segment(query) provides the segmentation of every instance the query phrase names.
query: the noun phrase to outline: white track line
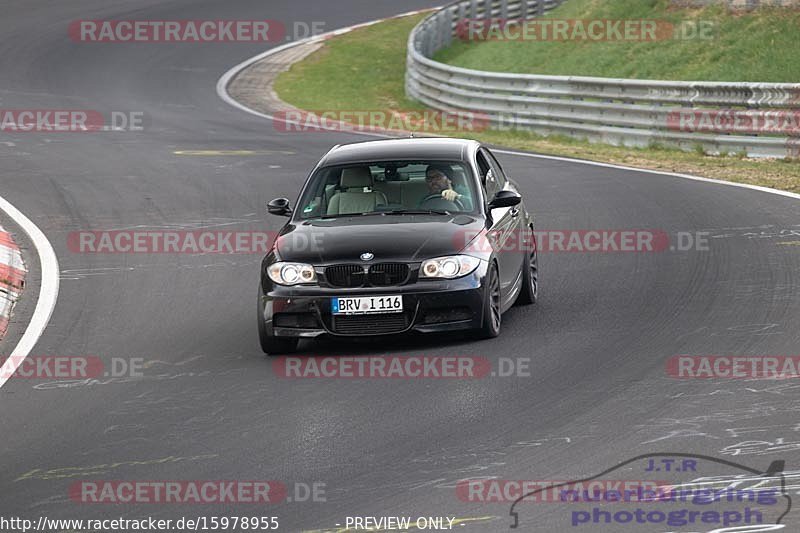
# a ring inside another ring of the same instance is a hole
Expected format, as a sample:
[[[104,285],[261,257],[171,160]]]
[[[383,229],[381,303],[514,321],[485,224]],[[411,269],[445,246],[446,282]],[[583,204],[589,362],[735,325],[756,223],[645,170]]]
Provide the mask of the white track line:
[[[349,32],[357,29],[366,27],[389,20],[418,14],[439,9],[440,7],[411,11],[390,17],[375,20],[346,27],[282,45],[268,50],[244,61],[231,68],[220,77],[216,85],[216,92],[221,99],[230,105],[252,115],[262,118],[287,124],[300,125],[298,122],[259,112],[245,106],[231,97],[227,91],[228,86],[238,73],[253,64],[265,58],[276,54],[290,48],[314,42],[323,41]],[[378,133],[357,131],[351,133],[374,137],[387,138],[391,136]]]
[[[493,149],[492,151],[496,153],[501,153],[514,156],[530,157],[596,166],[643,173],[674,177],[721,185],[732,186],[788,197],[796,199],[800,199],[800,194],[775,189],[766,187],[742,183],[732,182],[686,174],[652,170],[606,163],[576,159],[565,157],[544,155],[501,149]]]
[[[46,327],[54,309],[59,291],[59,267],[56,255],[52,246],[42,231],[29,219],[15,207],[2,197],[0,197],[0,210],[4,211],[15,223],[21,227],[32,241],[37,251],[41,267],[41,285],[37,303],[30,321],[19,342],[0,369],[0,388],[4,385],[35,346]]]
[[[231,97],[227,91],[227,87],[237,74],[254,63],[290,48],[315,41],[324,40],[363,27],[378,23],[389,19],[380,19],[373,21],[344,28],[317,36],[285,44],[257,55],[238,64],[227,71],[217,82],[216,90],[219,97],[228,104],[252,115],[271,120],[290,124],[299,125],[297,122],[259,112],[245,106]],[[594,166],[686,179],[720,185],[730,186],[788,197],[800,200],[800,194],[775,189],[767,187],[707,178],[693,175],[645,169],[592,161],[509,150],[499,149],[493,149],[494,152],[515,156],[552,160]],[[374,132],[354,131],[347,131],[348,134],[385,138],[392,138],[392,136]],[[423,12],[429,10],[419,10],[395,16],[390,18],[397,18]],[[325,128],[321,123],[318,127]]]

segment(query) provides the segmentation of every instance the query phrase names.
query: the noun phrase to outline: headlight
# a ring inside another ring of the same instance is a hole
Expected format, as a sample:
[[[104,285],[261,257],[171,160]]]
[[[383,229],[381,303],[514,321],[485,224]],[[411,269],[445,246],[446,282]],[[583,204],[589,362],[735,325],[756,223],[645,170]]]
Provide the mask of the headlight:
[[[277,284],[286,285],[293,285],[316,282],[316,274],[312,265],[301,263],[278,262],[267,267],[267,273],[270,279]]]
[[[474,271],[480,264],[480,259],[465,255],[456,255],[430,259],[425,261],[421,264],[420,271],[420,278],[438,278],[453,279],[467,275]]]

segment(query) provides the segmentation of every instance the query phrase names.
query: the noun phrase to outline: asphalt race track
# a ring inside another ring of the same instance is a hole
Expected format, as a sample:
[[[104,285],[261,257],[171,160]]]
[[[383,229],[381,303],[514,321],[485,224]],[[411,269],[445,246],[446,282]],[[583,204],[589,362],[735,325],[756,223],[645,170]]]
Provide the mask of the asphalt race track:
[[[0,194],[37,223],[55,247],[62,273],[58,304],[34,354],[144,360],[143,378],[75,381],[11,379],[0,391],[0,515],[56,518],[177,517],[202,515],[279,516],[284,531],[334,528],[349,516],[457,516],[469,531],[506,531],[510,523],[507,504],[469,504],[458,500],[454,487],[459,479],[492,476],[502,479],[579,479],[643,453],[662,452],[705,454],[764,469],[774,460],[786,460],[786,471],[800,470],[799,385],[784,382],[679,380],[666,376],[665,361],[678,354],[797,355],[800,344],[800,205],[796,199],[746,189],[640,172],[504,154],[499,159],[520,185],[540,229],[658,229],[670,234],[708,232],[708,248],[654,253],[543,253],[540,257],[542,296],[538,305],[508,311],[500,338],[480,343],[458,336],[350,344],[330,341],[300,344],[301,354],[467,355],[530,360],[530,375],[469,380],[415,380],[281,379],[259,349],[254,319],[260,255],[78,254],[67,249],[68,232],[84,229],[169,228],[279,229],[282,220],[264,212],[270,198],[295,197],[311,166],[334,144],[365,139],[344,133],[286,133],[223,102],[214,91],[217,80],[228,68],[265,49],[264,44],[95,44],[70,42],[66,27],[74,19],[269,19],[324,22],[327,30],[438,4],[430,1],[310,0],[92,0],[69,2],[5,0],[0,21],[0,108],[131,110],[146,113],[146,131],[75,134],[0,134]],[[280,503],[264,510],[243,504],[171,505],[81,505],[68,498],[72,482],[87,480],[281,480],[289,485],[324,483],[326,501]],[[555,513],[535,516],[529,505],[521,512],[522,530],[557,531]],[[787,516],[788,530],[800,526],[800,513]],[[213,155],[220,150],[255,151],[248,155]]]

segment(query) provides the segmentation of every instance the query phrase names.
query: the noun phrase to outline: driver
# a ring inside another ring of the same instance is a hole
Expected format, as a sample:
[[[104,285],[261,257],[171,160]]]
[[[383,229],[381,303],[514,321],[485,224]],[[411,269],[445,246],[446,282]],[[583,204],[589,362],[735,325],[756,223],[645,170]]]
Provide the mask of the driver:
[[[426,183],[429,189],[429,196],[440,194],[443,199],[452,202],[459,199],[462,195],[455,191],[453,188],[452,180],[450,176],[450,169],[442,165],[429,165],[426,170]]]

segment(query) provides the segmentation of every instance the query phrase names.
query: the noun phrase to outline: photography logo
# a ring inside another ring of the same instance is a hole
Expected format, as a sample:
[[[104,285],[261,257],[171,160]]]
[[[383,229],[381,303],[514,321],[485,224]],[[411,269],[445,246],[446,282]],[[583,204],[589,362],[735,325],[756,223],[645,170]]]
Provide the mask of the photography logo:
[[[527,531],[625,532],[652,531],[702,531],[712,533],[775,531],[785,529],[792,502],[787,490],[783,460],[775,460],[764,470],[709,456],[675,452],[662,452],[641,455],[624,461],[593,476],[544,486],[540,485],[516,498],[510,506],[511,529],[521,528]],[[644,480],[634,485],[625,481],[630,479]]]

